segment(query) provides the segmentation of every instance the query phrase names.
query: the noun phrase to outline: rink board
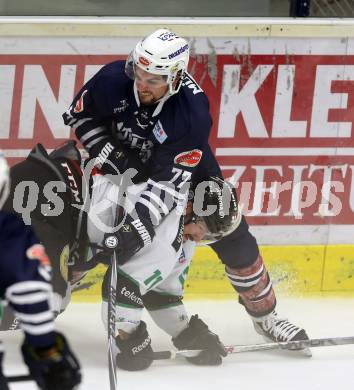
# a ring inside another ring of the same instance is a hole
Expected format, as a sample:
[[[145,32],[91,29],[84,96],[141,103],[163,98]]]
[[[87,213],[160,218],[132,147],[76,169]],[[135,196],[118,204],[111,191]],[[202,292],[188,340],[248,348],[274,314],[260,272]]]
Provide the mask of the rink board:
[[[236,185],[243,211],[259,243],[277,289],[288,294],[336,294],[354,291],[353,233],[354,229],[354,151],[353,121],[354,115],[354,20],[201,18],[138,18],[72,17],[24,18],[0,18],[0,145],[11,164],[23,159],[36,142],[41,142],[50,150],[74,135],[63,124],[61,116],[82,84],[107,62],[126,58],[139,38],[162,26],[168,27],[189,40],[192,53],[189,70],[210,98],[210,105],[213,121],[210,143],[225,175]],[[200,248],[192,265],[186,287],[187,296],[211,294],[215,297],[233,292],[225,278],[222,265],[207,248]],[[97,300],[100,294],[98,281],[102,276],[102,269],[92,271],[85,281],[91,288],[76,294],[78,300]],[[307,184],[309,188],[307,193],[301,191]]]
[[[352,244],[352,233],[354,229],[354,142],[353,129],[354,107],[354,20],[316,20],[205,18],[47,18],[0,18],[0,146],[11,163],[15,163],[27,155],[35,143],[40,142],[50,150],[75,135],[63,123],[61,115],[68,107],[81,86],[106,63],[127,57],[139,38],[160,26],[168,26],[189,40],[191,51],[189,71],[210,98],[210,111],[214,120],[209,142],[225,175],[236,187],[243,212],[261,245],[301,245]],[[198,86],[189,84],[194,94],[198,93]]]
[[[261,252],[274,283],[276,291],[283,295],[294,296],[304,295],[308,296],[327,295],[347,295],[354,296],[354,245],[331,245],[327,246],[315,245],[313,246],[261,246]],[[199,247],[196,252],[185,284],[186,298],[206,299],[211,298],[217,299],[234,294],[233,289],[225,276],[224,268],[213,251],[207,247]],[[100,301],[100,283],[105,269],[102,265],[93,270],[85,277],[80,290],[74,293],[74,300],[82,302]]]

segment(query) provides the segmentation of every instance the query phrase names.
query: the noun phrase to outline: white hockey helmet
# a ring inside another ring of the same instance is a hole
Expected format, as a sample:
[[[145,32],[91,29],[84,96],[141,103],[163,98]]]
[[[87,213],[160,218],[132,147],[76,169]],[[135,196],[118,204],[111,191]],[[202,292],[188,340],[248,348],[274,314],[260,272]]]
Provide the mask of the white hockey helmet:
[[[8,196],[9,192],[10,183],[9,174],[9,168],[7,164],[6,160],[1,150],[0,151],[0,211],[2,207]]]
[[[138,42],[135,48],[130,54],[126,62],[126,73],[131,79],[135,79],[135,66],[143,70],[152,74],[165,76],[166,83],[169,87],[170,94],[177,93],[180,89],[184,73],[188,67],[189,57],[189,44],[185,39],[178,36],[174,33],[167,29],[159,29]]]

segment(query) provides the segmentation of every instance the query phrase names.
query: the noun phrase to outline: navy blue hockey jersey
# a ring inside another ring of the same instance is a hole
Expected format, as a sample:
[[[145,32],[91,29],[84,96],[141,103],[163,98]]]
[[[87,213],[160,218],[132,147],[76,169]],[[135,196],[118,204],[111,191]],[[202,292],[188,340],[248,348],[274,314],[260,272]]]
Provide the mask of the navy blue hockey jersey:
[[[133,82],[124,74],[125,61],[116,61],[105,66],[81,89],[67,112],[63,114],[64,122],[74,128],[77,137],[93,158],[98,156],[94,152],[99,144],[101,150],[108,141],[115,146],[117,139],[121,145],[136,152],[143,163],[149,167],[149,178],[146,189],[136,204],[138,215],[151,220],[154,225],[158,225],[161,221],[178,203],[187,197],[187,185],[193,172],[198,165],[207,146],[212,121],[209,112],[209,103],[205,94],[191,77],[186,73],[180,91],[167,99],[163,98],[154,106],[141,106]],[[112,119],[116,125],[111,129]]]
[[[54,344],[54,337],[53,332],[54,328],[53,315],[49,307],[49,301],[51,290],[51,283],[50,266],[44,250],[43,249],[30,226],[26,226],[21,219],[14,215],[0,211],[0,299],[9,303],[13,309],[16,316],[20,322],[21,327],[24,331],[28,342],[35,346],[41,347]]]

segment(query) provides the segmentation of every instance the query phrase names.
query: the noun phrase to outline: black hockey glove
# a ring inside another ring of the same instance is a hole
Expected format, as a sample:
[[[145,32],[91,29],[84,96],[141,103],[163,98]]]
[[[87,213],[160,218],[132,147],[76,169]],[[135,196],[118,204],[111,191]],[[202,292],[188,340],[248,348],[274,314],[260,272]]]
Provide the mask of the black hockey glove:
[[[118,367],[125,370],[130,371],[138,371],[146,369],[152,364],[153,360],[152,356],[153,352],[151,345],[151,339],[147,331],[145,322],[141,321],[138,328],[130,335],[128,339],[123,340],[118,336],[116,339],[116,344],[120,352],[117,355],[116,362]]]
[[[55,344],[48,348],[34,348],[25,341],[21,348],[24,361],[28,367],[30,374],[37,384],[40,389],[45,390],[73,390],[81,383],[81,377],[80,366],[78,361],[69,346],[65,338],[62,334],[55,332]]]
[[[128,261],[132,256],[145,246],[151,244],[152,240],[155,235],[154,229],[150,222],[138,218],[134,220],[129,214],[126,214],[124,223],[118,231],[114,234],[110,233],[105,234],[103,243],[105,251],[97,256],[98,261],[108,264],[110,263],[110,255],[106,256],[114,251],[116,252],[118,264],[121,265]]]
[[[125,149],[115,141],[109,142],[111,141],[104,140],[95,145],[90,151],[90,157],[95,158],[95,164],[101,169],[103,173],[112,175],[123,174],[127,169],[135,169],[135,174],[131,179],[134,184],[137,184],[147,180],[148,176],[148,166],[142,163],[136,151]]]
[[[209,177],[208,185],[204,195],[203,210],[207,210],[207,208],[211,206],[217,209],[211,215],[203,216],[203,219],[207,226],[210,233],[224,235],[232,231],[236,228],[235,223],[239,223],[241,219],[239,215],[240,211],[238,205],[235,188],[228,182],[217,176]]]
[[[173,344],[180,350],[189,349],[203,350],[198,356],[185,358],[190,362],[196,365],[220,365],[222,362],[222,357],[227,356],[227,351],[217,335],[211,332],[206,324],[202,320],[198,318],[198,315],[193,315],[190,320],[188,327],[181,332],[178,336],[172,339]]]

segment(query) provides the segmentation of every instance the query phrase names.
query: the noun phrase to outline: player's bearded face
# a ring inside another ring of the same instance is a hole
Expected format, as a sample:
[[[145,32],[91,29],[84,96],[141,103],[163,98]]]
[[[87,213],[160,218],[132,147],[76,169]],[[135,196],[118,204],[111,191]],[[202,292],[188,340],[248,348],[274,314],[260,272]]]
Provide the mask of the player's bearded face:
[[[137,67],[135,70],[135,81],[139,97],[141,104],[148,105],[153,104],[165,95],[168,90],[168,85],[164,76],[149,73]]]

